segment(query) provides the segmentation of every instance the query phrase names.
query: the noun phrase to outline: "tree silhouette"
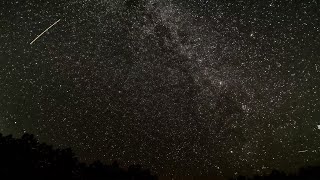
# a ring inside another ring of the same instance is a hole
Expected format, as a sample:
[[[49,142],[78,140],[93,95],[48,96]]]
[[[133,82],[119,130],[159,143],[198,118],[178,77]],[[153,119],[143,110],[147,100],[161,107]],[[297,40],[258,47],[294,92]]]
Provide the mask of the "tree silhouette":
[[[6,136],[0,135],[0,169],[1,179],[17,179],[21,178],[36,179],[47,179],[51,180],[58,179],[79,179],[83,180],[90,179],[115,179],[132,180],[132,179],[136,180],[140,179],[147,180],[153,180],[157,178],[151,174],[149,170],[143,170],[140,165],[132,165],[126,170],[120,167],[116,161],[111,165],[106,165],[99,161],[96,161],[88,166],[84,163],[80,163],[70,148],[64,149],[53,149],[53,147],[44,143],[40,143],[30,134],[24,134],[21,139],[16,139],[11,136],[13,135]]]
[[[236,178],[234,179],[239,180],[319,180],[320,178],[320,166],[310,166],[306,167],[300,168],[298,172],[293,174],[287,174],[284,172],[283,172],[276,170],[272,170],[272,172],[270,174],[261,176],[256,175],[253,177],[252,178],[243,176],[239,176]]]
[[[148,169],[143,169],[141,165],[131,165],[126,169],[120,167],[118,162],[116,160],[110,165],[105,164],[100,161],[96,161],[88,165],[84,163],[79,162],[70,148],[64,149],[55,149],[51,146],[44,143],[40,143],[30,134],[25,134],[19,139],[12,138],[12,135],[4,136],[0,133],[0,171],[1,179],[43,179],[53,180],[58,179],[91,180],[113,179],[126,180],[157,180],[156,176],[152,175]],[[298,172],[294,174],[287,174],[278,170],[274,170],[268,175],[250,177],[240,176],[234,179],[241,180],[303,180],[301,179],[312,180],[320,179],[320,166],[309,166],[300,168]]]

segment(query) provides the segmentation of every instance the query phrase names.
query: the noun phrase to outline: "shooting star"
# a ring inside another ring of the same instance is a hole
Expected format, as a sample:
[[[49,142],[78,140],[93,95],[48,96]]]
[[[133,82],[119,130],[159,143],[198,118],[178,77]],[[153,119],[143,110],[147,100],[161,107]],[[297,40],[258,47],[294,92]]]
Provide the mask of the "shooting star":
[[[39,38],[51,28],[58,23],[61,19],[58,20],[45,30],[40,34],[31,42],[30,41],[30,45],[31,45]]]
[[[300,153],[304,153],[308,151],[309,150],[305,150],[301,151],[297,151]]]

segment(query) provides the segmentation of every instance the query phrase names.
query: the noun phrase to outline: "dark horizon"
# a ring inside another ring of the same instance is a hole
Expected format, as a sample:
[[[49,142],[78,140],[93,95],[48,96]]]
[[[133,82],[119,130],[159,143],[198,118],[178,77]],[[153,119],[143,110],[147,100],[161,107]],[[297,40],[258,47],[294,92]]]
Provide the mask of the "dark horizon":
[[[235,175],[231,177],[212,175],[197,175],[165,175],[157,174],[139,164],[133,164],[127,167],[124,167],[116,160],[111,163],[104,163],[99,160],[96,160],[90,164],[84,163],[79,161],[75,153],[69,148],[61,149],[52,147],[52,146],[45,143],[41,143],[31,134],[26,133],[20,138],[13,138],[12,135],[4,136],[0,133],[0,170],[1,178],[8,179],[26,178],[31,179],[46,179],[50,180],[61,179],[66,179],[83,180],[88,179],[92,180],[96,179],[137,180],[189,180],[207,180],[211,179],[218,180],[260,180],[265,179],[292,180],[309,179],[311,180],[320,178],[320,161],[317,166],[308,166],[299,168],[295,172],[287,173],[274,169],[268,173],[247,175]]]

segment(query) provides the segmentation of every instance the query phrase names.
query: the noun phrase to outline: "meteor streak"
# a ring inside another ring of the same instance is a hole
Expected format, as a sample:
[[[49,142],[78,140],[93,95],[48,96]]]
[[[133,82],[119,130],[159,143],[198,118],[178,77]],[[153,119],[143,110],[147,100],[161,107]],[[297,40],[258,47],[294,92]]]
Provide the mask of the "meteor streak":
[[[61,19],[58,20],[45,30],[40,34],[31,42],[30,41],[30,45],[31,45],[39,38],[51,28],[58,23]]]
[[[308,152],[308,150],[304,150],[302,151],[298,151],[299,153],[303,153]]]

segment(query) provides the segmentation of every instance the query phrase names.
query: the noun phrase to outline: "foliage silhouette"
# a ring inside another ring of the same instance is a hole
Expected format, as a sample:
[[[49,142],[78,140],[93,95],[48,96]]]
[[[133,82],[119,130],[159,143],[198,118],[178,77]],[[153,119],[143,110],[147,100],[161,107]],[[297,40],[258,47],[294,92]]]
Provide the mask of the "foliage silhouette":
[[[59,179],[78,179],[84,180],[88,179],[92,180],[99,179],[103,179],[144,180],[154,180],[158,177],[151,175],[150,170],[145,170],[139,165],[131,165],[127,170],[119,167],[119,163],[115,162],[111,165],[106,165],[99,161],[97,161],[89,165],[79,162],[70,148],[64,149],[53,149],[53,147],[44,143],[40,143],[30,134],[24,134],[21,139],[16,139],[11,136],[13,135],[6,136],[0,135],[0,171],[1,179],[16,179],[20,178],[35,179],[46,179],[50,180]]]
[[[277,171],[279,170],[274,170],[268,175],[259,176],[257,175],[253,177],[238,176],[235,180],[319,180],[320,178],[320,166],[309,166],[301,168],[300,168],[298,172],[293,174],[286,174],[285,172]]]
[[[158,178],[152,174],[149,170],[142,169],[142,165],[131,165],[126,169],[120,167],[117,161],[113,162],[111,165],[107,165],[99,161],[96,161],[89,165],[79,162],[70,148],[64,149],[55,149],[51,146],[44,143],[40,143],[30,134],[25,134],[19,139],[12,138],[12,135],[6,136],[0,135],[0,179],[19,179],[23,178],[32,179],[44,179],[53,180],[57,179],[92,180],[114,179],[125,180],[155,180]],[[239,176],[235,180],[298,180],[316,180],[320,179],[320,166],[310,166],[306,167],[300,168],[298,172],[294,174],[288,174],[274,169],[269,175],[249,177]]]

